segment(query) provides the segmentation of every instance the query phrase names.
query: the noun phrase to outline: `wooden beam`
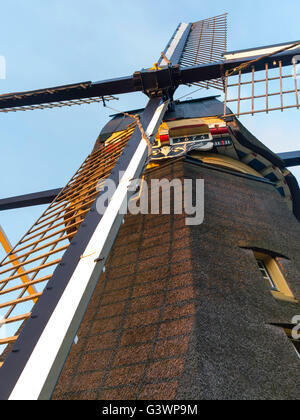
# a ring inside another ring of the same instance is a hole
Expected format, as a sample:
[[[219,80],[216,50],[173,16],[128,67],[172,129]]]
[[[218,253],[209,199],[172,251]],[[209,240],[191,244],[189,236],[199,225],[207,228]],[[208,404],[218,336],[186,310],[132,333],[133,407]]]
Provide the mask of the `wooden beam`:
[[[293,152],[280,153],[278,154],[281,159],[285,161],[286,167],[289,167],[300,166],[300,151],[291,151]]]
[[[57,189],[49,190],[35,193],[17,196],[4,199],[0,199],[0,211],[20,208],[33,206],[46,204],[51,203],[60,192],[62,190],[59,188]]]

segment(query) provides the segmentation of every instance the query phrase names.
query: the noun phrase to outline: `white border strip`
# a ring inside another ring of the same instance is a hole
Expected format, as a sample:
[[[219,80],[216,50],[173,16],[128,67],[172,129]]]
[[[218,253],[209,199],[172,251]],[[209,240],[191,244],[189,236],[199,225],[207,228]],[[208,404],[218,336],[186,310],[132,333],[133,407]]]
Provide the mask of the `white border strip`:
[[[181,24],[178,29],[175,36],[170,45],[168,49],[165,54],[166,58],[167,57],[170,61],[175,50],[183,35],[189,24],[187,23],[181,23]],[[168,65],[168,63],[164,58],[159,65]]]
[[[250,50],[239,52],[235,52],[226,54],[225,52],[224,57],[227,60],[241,59],[270,54],[275,53],[286,47],[287,48],[290,46],[294,45],[296,43],[290,43],[292,44],[288,44],[279,46],[274,46],[258,49]],[[299,45],[289,49],[289,51],[291,51],[299,49]]]
[[[91,255],[80,260],[67,286],[47,324],[28,361],[18,381],[8,400],[37,400],[39,397],[58,354],[59,350],[63,344],[65,337],[70,326],[94,271],[96,266],[95,259],[100,256],[121,207],[127,200],[128,187],[131,180],[139,176],[138,171],[148,149],[146,141],[141,139],[140,143],[111,200],[89,243],[84,251],[84,255]],[[153,137],[167,106],[167,103],[162,103],[157,109],[146,131],[147,137]]]

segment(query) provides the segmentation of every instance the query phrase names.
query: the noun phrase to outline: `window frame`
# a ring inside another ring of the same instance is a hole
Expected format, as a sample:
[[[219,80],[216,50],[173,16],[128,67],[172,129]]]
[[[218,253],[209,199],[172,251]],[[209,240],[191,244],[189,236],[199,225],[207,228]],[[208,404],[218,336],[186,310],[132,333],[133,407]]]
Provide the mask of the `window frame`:
[[[258,268],[264,279],[269,281],[270,285],[270,291],[273,296],[277,299],[291,302],[295,303],[299,303],[299,301],[295,299],[295,297],[291,290],[279,265],[278,257],[274,257],[266,253],[261,251],[257,251],[253,250],[254,255]],[[270,278],[266,279],[263,275],[261,268],[259,266],[259,260],[264,264],[265,270]],[[276,286],[273,289],[272,285]]]
[[[279,291],[269,272],[267,268],[264,260],[256,258],[260,272],[261,272],[263,277],[266,282],[268,282],[270,287],[272,291],[276,291],[277,292]],[[261,267],[260,268],[260,263],[263,266]]]

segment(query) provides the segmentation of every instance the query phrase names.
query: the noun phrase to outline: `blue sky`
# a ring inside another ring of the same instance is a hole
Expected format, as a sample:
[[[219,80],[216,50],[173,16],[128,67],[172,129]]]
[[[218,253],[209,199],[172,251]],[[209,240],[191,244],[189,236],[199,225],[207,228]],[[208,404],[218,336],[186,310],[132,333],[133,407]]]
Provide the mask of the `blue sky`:
[[[229,12],[228,49],[234,50],[300,39],[299,19],[300,3],[293,0],[282,1],[272,0],[244,2],[233,0],[221,1],[135,0],[25,0],[1,0],[0,54],[7,58],[7,79],[0,81],[0,93],[25,90],[89,80],[94,81],[131,74],[142,67],[150,67],[158,58],[179,22],[191,22],[223,13]],[[63,186],[79,166],[91,149],[98,134],[111,112],[98,104],[53,110],[0,114],[0,134],[1,142],[0,165],[0,198]],[[300,129],[299,110],[240,118],[242,122],[262,141],[276,152],[299,149],[298,140]],[[6,231],[12,243],[16,242],[42,212],[43,207],[0,212],[0,223]],[[112,106],[124,110],[143,106],[147,100],[141,93],[122,96]],[[300,168],[293,171],[300,181]],[[205,96],[211,93],[203,91],[198,96]],[[189,93],[186,87],[180,94]]]

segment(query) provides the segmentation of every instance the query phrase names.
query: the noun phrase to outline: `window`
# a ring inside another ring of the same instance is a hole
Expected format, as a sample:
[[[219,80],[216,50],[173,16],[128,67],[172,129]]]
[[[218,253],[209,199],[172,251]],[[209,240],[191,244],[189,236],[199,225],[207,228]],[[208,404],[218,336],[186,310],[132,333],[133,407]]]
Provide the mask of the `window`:
[[[258,265],[259,270],[263,278],[270,289],[273,296],[278,299],[292,302],[299,303],[295,298],[286,281],[283,272],[283,268],[280,267],[280,263],[278,257],[274,257],[269,254],[259,251],[253,251]]]
[[[279,291],[278,290],[269,273],[263,260],[257,259],[257,264],[258,262],[259,269],[261,272],[263,277],[271,288],[272,290],[277,291]]]

